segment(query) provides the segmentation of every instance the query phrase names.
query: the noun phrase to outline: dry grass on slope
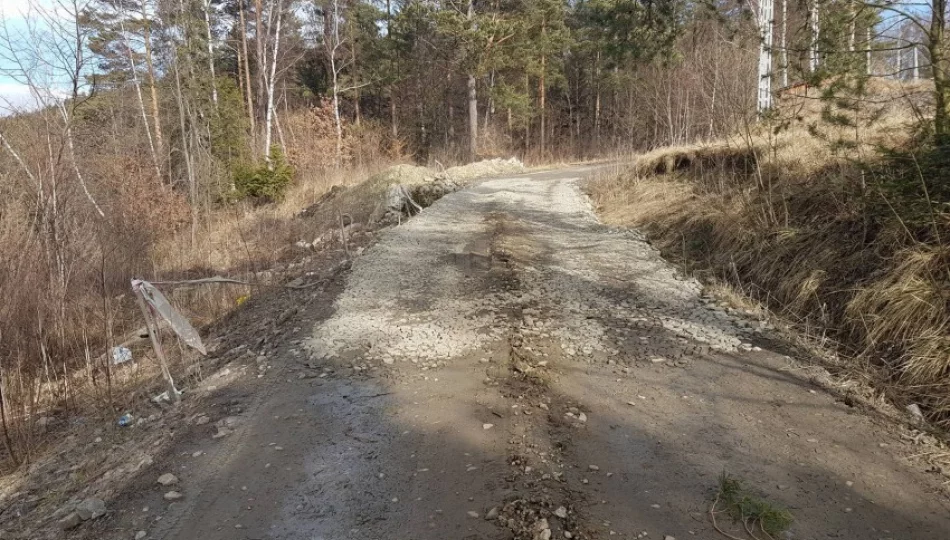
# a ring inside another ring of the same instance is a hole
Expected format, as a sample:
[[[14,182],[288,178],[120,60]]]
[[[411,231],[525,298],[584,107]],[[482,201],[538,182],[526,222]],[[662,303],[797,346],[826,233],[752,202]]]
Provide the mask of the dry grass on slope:
[[[516,160],[492,160],[438,171],[411,165],[376,165],[324,171],[299,179],[279,202],[264,205],[242,202],[210,212],[207,220],[194,230],[188,229],[160,240],[133,276],[160,282],[223,276],[248,283],[244,285],[215,284],[196,286],[160,286],[179,311],[197,327],[209,325],[237,310],[241,304],[304,274],[313,266],[329,259],[348,258],[371,240],[375,231],[399,219],[386,215],[387,192],[392,185],[404,185],[414,192],[425,192],[427,199],[417,198],[424,207],[440,195],[481,176],[520,172],[524,166]],[[79,354],[60,365],[62,381],[33,380],[26,370],[0,371],[8,432],[0,428],[0,478],[18,462],[29,462],[57,434],[46,426],[47,419],[60,427],[70,415],[82,414],[114,416],[116,411],[135,408],[142,397],[161,393],[163,385],[147,339],[141,337],[142,318],[133,296],[127,292],[89,301],[77,307],[94,320],[101,315],[110,330],[110,345],[129,346],[136,361],[109,368],[106,348],[90,341],[79,342]],[[166,352],[170,357],[172,373],[186,386],[201,376],[201,365],[166,332]],[[108,368],[108,388],[101,378]],[[425,191],[438,182],[441,188]],[[0,239],[4,239],[5,229],[0,228]]]
[[[649,234],[666,255],[678,260],[707,281],[729,282],[814,335],[831,337],[838,343],[856,372],[871,376],[896,403],[919,403],[933,422],[950,428],[950,243],[950,207],[935,201],[924,214],[918,211],[923,195],[914,200],[888,190],[893,166],[869,151],[857,160],[859,149],[838,155],[800,129],[701,147],[663,149],[641,157],[632,170],[594,180],[588,189],[607,223],[639,227]],[[881,130],[873,135],[892,138],[894,133]]]

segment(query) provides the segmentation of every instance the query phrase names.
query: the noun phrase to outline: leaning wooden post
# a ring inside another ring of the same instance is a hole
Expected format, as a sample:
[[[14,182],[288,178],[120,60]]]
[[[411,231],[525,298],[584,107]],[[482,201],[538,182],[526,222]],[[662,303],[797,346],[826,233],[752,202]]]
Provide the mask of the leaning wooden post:
[[[155,323],[149,306],[144,297],[145,293],[140,281],[133,281],[133,291],[143,315],[152,346],[159,360],[165,380],[168,386],[169,400],[173,403],[179,403],[180,397],[169,369],[168,364],[161,345],[157,327]]]

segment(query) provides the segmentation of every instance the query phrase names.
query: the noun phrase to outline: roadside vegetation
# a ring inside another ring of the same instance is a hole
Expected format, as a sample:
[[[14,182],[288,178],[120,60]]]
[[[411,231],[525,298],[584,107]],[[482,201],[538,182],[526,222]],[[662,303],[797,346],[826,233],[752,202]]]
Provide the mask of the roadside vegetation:
[[[663,148],[640,156],[631,170],[602,178],[591,185],[592,195],[609,224],[642,227],[662,250],[708,282],[725,283],[760,302],[818,342],[836,348],[842,356],[837,368],[851,376],[871,382],[899,406],[917,405],[936,426],[950,427],[950,268],[950,209],[944,149],[927,144],[915,131],[921,126],[911,113],[918,106],[906,95],[924,84],[909,87],[889,81],[875,81],[872,97],[888,105],[875,110],[872,123],[846,127],[823,124],[821,104],[800,97],[782,100],[779,111],[794,117],[786,123],[777,118],[729,138],[696,145]],[[829,139],[851,143],[833,145]]]
[[[793,521],[793,515],[787,510],[777,506],[749,492],[744,486],[741,480],[723,472],[719,479],[719,484],[709,511],[710,518],[716,530],[724,536],[733,540],[739,540],[739,538],[722,530],[717,523],[717,514],[725,513],[734,521],[742,526],[749,538],[754,540],[779,538],[780,534],[789,528]]]

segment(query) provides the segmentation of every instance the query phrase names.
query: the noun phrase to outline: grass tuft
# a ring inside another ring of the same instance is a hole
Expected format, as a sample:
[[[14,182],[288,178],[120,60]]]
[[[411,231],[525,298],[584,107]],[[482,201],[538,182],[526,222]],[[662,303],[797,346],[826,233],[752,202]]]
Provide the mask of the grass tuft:
[[[747,491],[740,480],[723,472],[719,478],[718,489],[710,513],[715,524],[715,514],[719,512],[726,512],[738,523],[742,524],[745,529],[752,537],[757,538],[754,531],[762,531],[771,538],[787,530],[793,521],[793,515],[787,510],[777,506]]]

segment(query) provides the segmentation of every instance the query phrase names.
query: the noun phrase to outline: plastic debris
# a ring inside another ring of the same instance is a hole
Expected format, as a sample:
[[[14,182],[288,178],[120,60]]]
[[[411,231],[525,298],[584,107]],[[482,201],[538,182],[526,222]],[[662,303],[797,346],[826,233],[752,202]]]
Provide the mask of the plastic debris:
[[[169,393],[170,392],[166,391],[151,398],[154,403],[159,404],[163,402],[170,402]],[[183,392],[177,391],[178,396],[181,396]]]
[[[173,331],[189,346],[204,354],[208,354],[198,333],[184,316],[177,312],[164,295],[149,282],[142,280],[132,280],[133,291],[140,293],[150,308],[168,322]]]
[[[112,347],[111,353],[112,359],[112,365],[117,365],[125,363],[133,359],[132,352],[129,348],[122,346]]]

